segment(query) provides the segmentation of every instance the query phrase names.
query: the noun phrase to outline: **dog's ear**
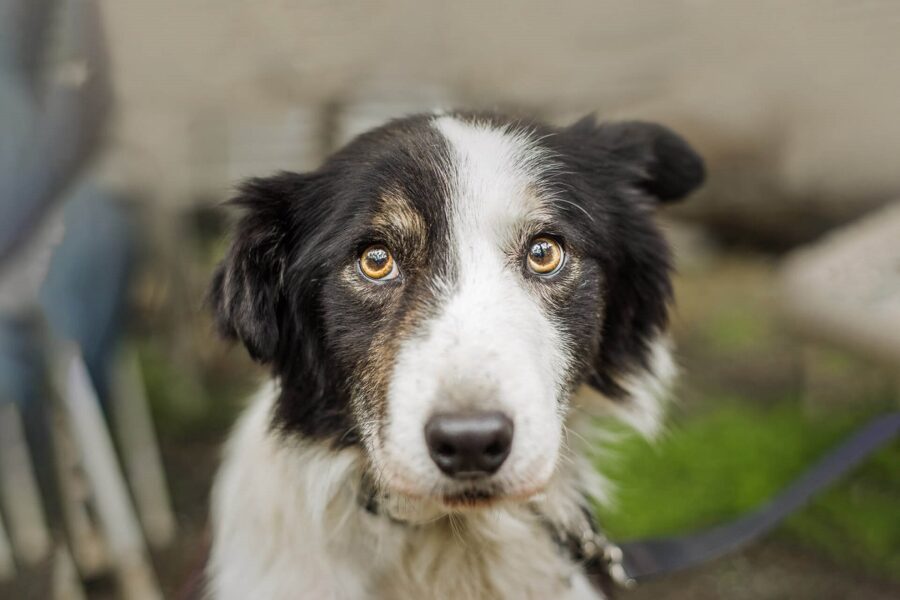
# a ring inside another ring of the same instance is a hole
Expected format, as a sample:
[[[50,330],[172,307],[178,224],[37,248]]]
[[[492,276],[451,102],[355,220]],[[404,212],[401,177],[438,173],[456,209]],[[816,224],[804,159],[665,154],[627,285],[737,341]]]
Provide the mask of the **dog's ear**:
[[[580,162],[583,171],[588,173],[600,169],[619,169],[618,175],[627,177],[630,183],[654,199],[664,203],[680,200],[700,186],[705,178],[705,167],[702,158],[681,136],[659,124],[637,121],[628,121],[597,124],[595,119],[591,114],[561,132],[574,159]]]
[[[271,177],[251,179],[242,184],[237,195],[229,203],[243,209],[243,214],[237,224],[230,248],[214,274],[208,297],[219,332],[227,338],[241,340],[253,359],[264,363],[272,360],[281,336],[279,311],[283,296],[282,286],[290,246],[296,233],[291,224],[295,221],[306,183],[306,175],[284,172]]]
[[[578,203],[588,214],[602,216],[585,224],[596,247],[595,257],[604,270],[604,309],[600,340],[589,383],[607,397],[630,403],[630,408],[652,412],[653,398],[663,391],[666,379],[674,372],[665,341],[672,290],[670,275],[672,264],[669,247],[644,206],[677,201],[699,187],[706,175],[702,159],[680,136],[660,125],[636,121],[599,124],[590,116],[559,132],[560,149],[576,179],[572,187]],[[640,419],[652,421],[652,416],[646,415]]]

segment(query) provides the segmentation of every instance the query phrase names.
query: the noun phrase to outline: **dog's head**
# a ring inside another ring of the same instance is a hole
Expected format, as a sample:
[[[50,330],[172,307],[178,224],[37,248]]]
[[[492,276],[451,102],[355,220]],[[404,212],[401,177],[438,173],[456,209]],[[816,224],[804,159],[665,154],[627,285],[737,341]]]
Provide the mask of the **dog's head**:
[[[356,139],[312,174],[285,173],[245,183],[235,202],[244,208],[231,249],[215,275],[210,296],[221,332],[244,343],[254,359],[271,365],[282,386],[272,423],[277,429],[363,448],[375,478],[390,490],[412,497],[428,497],[449,506],[505,497],[527,497],[545,486],[557,464],[571,393],[585,382],[622,406],[636,401],[633,382],[653,377],[655,347],[665,332],[671,294],[669,250],[652,219],[656,204],[682,198],[699,185],[705,175],[701,159],[679,136],[661,126],[638,122],[597,124],[589,117],[563,130],[489,115],[452,113],[399,119]]]

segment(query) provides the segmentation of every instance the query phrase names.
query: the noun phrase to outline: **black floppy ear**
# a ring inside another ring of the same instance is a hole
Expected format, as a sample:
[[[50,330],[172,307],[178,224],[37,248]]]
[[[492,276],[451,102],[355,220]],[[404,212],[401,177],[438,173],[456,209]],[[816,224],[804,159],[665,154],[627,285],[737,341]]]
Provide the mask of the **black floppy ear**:
[[[671,273],[672,261],[669,247],[651,215],[640,206],[644,200],[656,204],[677,201],[699,187],[706,175],[702,158],[679,136],[664,126],[636,121],[599,124],[590,116],[561,131],[557,137],[560,152],[574,176],[571,188],[576,202],[589,214],[600,217],[584,223],[586,239],[595,240],[595,257],[603,270],[604,284],[603,320],[596,354],[588,382],[608,397],[624,402],[635,400],[638,407],[665,386],[659,385],[672,371],[665,342],[672,292]]]
[[[208,297],[219,332],[227,338],[241,340],[254,360],[265,362],[272,360],[280,339],[280,305],[282,301],[282,283],[291,241],[290,223],[304,184],[304,175],[285,172],[272,177],[251,179],[241,185],[237,196],[229,202],[245,211],[237,224],[231,245],[225,258],[215,270]]]
[[[659,124],[637,121],[629,121],[598,124],[592,115],[578,121],[563,132],[574,145],[580,160],[593,162],[595,167],[602,162],[612,163],[621,167],[634,185],[649,195],[664,203],[680,200],[700,186],[705,178],[705,167],[702,158],[683,138],[671,130]]]

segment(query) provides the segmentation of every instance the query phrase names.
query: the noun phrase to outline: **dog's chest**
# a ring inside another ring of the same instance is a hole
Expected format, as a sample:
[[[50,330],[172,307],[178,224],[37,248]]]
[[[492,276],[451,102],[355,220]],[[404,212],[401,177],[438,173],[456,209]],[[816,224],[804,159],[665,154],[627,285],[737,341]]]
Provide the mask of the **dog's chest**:
[[[248,412],[233,437],[213,493],[214,542],[209,568],[211,596],[219,600],[242,600],[249,597],[276,600],[311,598],[330,600],[483,600],[523,599],[586,600],[599,598],[577,566],[555,544],[541,520],[525,505],[459,515],[434,515],[417,509],[400,512],[390,501],[383,505],[384,512],[372,514],[361,500],[359,461],[353,452],[339,453],[309,445],[284,446],[268,432],[269,402],[261,401]]]
[[[424,526],[406,527],[401,544],[395,546],[396,559],[387,564],[384,571],[375,575],[373,585],[377,598],[407,600],[426,598],[487,600],[532,598],[579,599],[596,599],[600,597],[588,583],[578,568],[565,557],[539,524],[527,516],[499,512],[472,518],[459,517],[442,519]]]

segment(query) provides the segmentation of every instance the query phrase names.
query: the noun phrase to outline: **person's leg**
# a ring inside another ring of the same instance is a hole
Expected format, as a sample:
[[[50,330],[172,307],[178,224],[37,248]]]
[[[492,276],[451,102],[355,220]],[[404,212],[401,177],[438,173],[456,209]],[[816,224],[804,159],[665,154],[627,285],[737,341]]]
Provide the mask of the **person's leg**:
[[[136,253],[134,233],[128,209],[115,195],[87,181],[77,188],[65,207],[65,237],[53,257],[48,275],[41,291],[41,303],[54,335],[76,342],[81,350],[92,380],[105,409],[109,400],[110,370],[127,308],[128,287]]]

